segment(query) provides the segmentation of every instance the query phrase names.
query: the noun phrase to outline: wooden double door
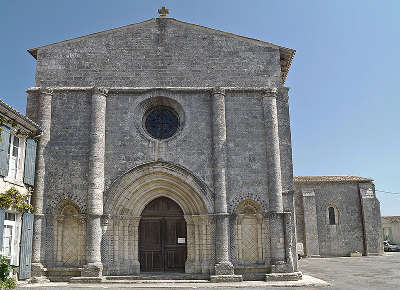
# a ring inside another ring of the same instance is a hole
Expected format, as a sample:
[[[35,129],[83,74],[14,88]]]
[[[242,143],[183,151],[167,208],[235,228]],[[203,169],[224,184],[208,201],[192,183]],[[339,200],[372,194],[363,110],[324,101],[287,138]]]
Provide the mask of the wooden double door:
[[[183,216],[183,212],[179,206],[172,200],[165,197],[161,197],[154,200],[147,205],[143,212],[139,226],[139,257],[141,272],[184,272],[187,252],[186,227],[186,223]]]

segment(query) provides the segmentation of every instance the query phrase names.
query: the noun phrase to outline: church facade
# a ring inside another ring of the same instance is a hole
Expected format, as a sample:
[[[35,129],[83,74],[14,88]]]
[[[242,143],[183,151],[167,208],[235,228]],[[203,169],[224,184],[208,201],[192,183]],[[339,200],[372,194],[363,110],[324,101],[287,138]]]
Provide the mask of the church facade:
[[[27,115],[41,126],[43,134],[38,143],[35,191],[32,197],[35,213],[32,260],[32,274],[37,279],[65,280],[69,278],[101,280],[103,276],[135,275],[145,272],[180,272],[192,277],[209,278],[213,281],[239,281],[243,279],[300,279],[296,253],[295,204],[289,112],[288,91],[284,84],[295,51],[284,47],[160,16],[146,21],[28,50],[37,61],[35,88],[27,89]]]

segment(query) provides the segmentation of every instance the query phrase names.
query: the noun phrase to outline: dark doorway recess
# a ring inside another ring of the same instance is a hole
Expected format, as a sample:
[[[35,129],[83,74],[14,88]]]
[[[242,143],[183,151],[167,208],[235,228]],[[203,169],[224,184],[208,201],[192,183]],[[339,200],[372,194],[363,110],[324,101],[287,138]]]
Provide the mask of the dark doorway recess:
[[[179,205],[169,198],[161,197],[150,202],[145,208],[142,213],[139,228],[139,255],[141,272],[184,272],[187,252],[186,241],[186,223],[184,219],[183,212]]]

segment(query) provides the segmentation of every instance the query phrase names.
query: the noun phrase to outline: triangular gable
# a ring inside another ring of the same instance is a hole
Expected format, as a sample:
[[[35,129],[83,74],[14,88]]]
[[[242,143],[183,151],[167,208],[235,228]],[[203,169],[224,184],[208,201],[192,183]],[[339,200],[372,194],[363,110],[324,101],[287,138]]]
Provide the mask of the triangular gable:
[[[284,83],[291,64],[293,58],[296,51],[292,49],[277,45],[272,43],[227,32],[207,27],[178,20],[174,18],[165,18],[182,24],[192,26],[201,29],[208,30],[214,33],[219,33],[222,35],[253,42],[258,45],[269,47],[278,48],[281,56],[280,63],[282,75],[282,83]],[[153,18],[148,20],[133,24],[123,26],[90,34],[83,36],[70,39],[45,45],[30,49],[27,51],[37,60],[37,54],[39,49],[46,48],[50,48],[50,47],[68,43],[71,43],[85,39],[102,35],[125,29],[129,29],[140,26],[147,23],[155,22],[157,18]]]

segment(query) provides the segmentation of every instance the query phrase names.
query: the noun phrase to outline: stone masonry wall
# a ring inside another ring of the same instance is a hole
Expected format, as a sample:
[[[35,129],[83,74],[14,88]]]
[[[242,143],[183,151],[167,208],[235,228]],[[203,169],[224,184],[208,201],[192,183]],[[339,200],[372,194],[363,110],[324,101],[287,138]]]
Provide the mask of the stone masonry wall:
[[[81,213],[86,212],[87,177],[88,173],[89,130],[90,122],[90,104],[91,106],[90,92],[58,92],[53,94],[52,104],[51,136],[47,147],[45,156],[46,162],[46,172],[45,211],[48,213],[54,213],[59,202],[65,199],[70,199],[77,203],[80,208]]]
[[[115,179],[134,167],[148,162],[160,160],[170,162],[186,168],[192,172],[210,187],[212,186],[210,107],[210,93],[173,93],[164,91],[159,93],[120,95],[110,95],[107,99],[106,130],[106,151],[105,184],[106,190]],[[143,101],[159,96],[177,101],[182,108],[184,114],[183,125],[180,131],[170,139],[159,142],[150,137],[143,127],[142,121],[144,112],[138,112],[138,107]]]
[[[229,93],[226,98],[227,140],[227,176],[228,212],[234,212],[240,201],[246,198],[254,200],[261,204],[264,212],[268,210],[267,182],[266,177],[266,157],[265,134],[263,120],[263,111],[261,99],[259,95],[252,93]]]
[[[359,197],[357,183],[323,183],[321,184],[308,184],[296,185],[296,198],[301,200],[303,197],[301,192],[302,188],[312,189],[315,193],[316,213],[316,220],[318,231],[319,254],[322,256],[347,256],[352,252],[358,251],[362,254],[363,250],[363,233],[361,217],[360,199]],[[334,205],[338,211],[338,216],[337,225],[328,225],[327,208]],[[305,232],[304,221],[297,221],[298,228],[297,229],[298,242],[304,242],[306,233]],[[302,209],[295,209],[299,212],[298,219],[302,217]],[[296,206],[302,206],[302,202],[296,202]]]
[[[159,18],[91,35],[73,40],[39,48],[37,54],[36,86],[119,86],[142,87],[181,86],[244,86],[253,87],[262,86],[279,87],[281,83],[280,76],[280,58],[279,49],[266,43],[241,37],[195,25],[185,23],[169,18]]]

